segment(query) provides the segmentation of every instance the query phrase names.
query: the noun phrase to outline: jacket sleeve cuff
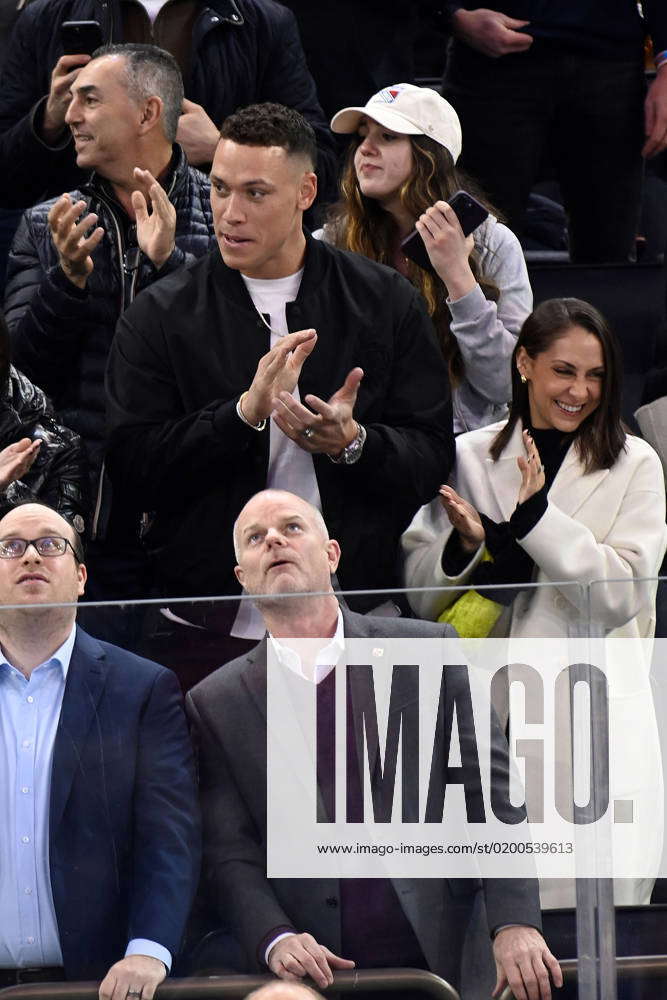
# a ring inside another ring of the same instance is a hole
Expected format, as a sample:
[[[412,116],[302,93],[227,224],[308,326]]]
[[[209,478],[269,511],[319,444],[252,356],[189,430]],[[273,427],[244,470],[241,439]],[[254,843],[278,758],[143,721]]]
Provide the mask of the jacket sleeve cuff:
[[[162,277],[174,271],[188,263],[188,256],[179,246],[175,246],[169,257],[165,260],[161,267],[157,268],[148,258],[146,258],[151,266],[153,272],[156,277]]]
[[[457,2],[442,2],[434,4],[430,13],[431,19],[435,27],[447,33],[451,33],[451,23],[453,14],[462,7],[462,4]]]
[[[240,451],[255,443],[258,436],[258,430],[240,419],[236,410],[238,396],[229,401],[226,401],[217,406],[212,415],[212,425],[214,430],[226,439],[227,443],[234,439],[238,447],[234,449]]]
[[[54,265],[48,272],[48,278],[58,291],[77,299],[86,300],[89,296],[88,287],[80,288],[68,279],[60,265]]]
[[[288,925],[282,925],[272,929],[264,935],[257,948],[257,957],[260,965],[268,966],[268,961],[271,949],[277,944],[279,940],[297,933],[295,928]]]
[[[162,962],[165,966],[168,974],[171,969],[172,957],[170,952],[160,944],[149,939],[140,939],[135,938],[129,942],[125,953],[125,958],[134,955],[143,955],[154,958]]]
[[[489,300],[488,301],[478,283],[470,291],[460,298],[453,301],[447,298],[447,305],[450,311],[454,323],[468,323],[476,321],[481,314],[487,309]]]
[[[517,505],[509,521],[510,529],[515,539],[520,540],[526,536],[537,524],[547,510],[548,503],[546,490],[544,487],[522,503]]]
[[[471,554],[465,551],[462,546],[458,532],[454,529],[449,536],[443,549],[441,560],[441,565],[443,573],[448,577],[457,577],[463,573],[471,558]]]

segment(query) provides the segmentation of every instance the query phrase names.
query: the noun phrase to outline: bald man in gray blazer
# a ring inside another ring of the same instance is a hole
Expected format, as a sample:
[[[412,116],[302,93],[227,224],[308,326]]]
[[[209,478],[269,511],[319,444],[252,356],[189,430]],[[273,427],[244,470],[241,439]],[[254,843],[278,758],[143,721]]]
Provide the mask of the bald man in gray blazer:
[[[266,643],[266,637],[255,649],[214,672],[189,692],[186,703],[198,742],[204,823],[205,877],[222,921],[230,925],[245,953],[249,969],[268,968],[284,980],[310,976],[322,988],[332,983],[332,970],[357,967],[402,966],[427,968],[456,986],[459,980],[463,941],[478,892],[483,890],[499,983],[509,982],[518,998],[530,988],[543,1000],[550,996],[549,973],[558,985],[561,971],[542,938],[537,885],[533,880],[476,879],[268,879],[266,875]],[[273,640],[289,637],[439,637],[456,633],[448,626],[410,620],[361,616],[340,607],[330,584],[341,554],[336,540],[330,539],[320,513],[292,493],[267,490],[250,499],[235,524],[236,574],[247,593],[264,595],[257,602]],[[320,596],[287,600],[284,595],[319,592]]]

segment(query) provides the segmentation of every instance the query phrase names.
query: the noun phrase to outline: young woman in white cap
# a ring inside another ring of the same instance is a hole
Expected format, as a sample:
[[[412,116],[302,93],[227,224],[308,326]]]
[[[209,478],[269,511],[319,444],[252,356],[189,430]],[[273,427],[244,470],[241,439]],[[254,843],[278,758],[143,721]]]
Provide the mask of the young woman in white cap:
[[[330,123],[334,132],[355,134],[341,180],[342,198],[324,229],[324,238],[342,248],[353,250],[399,270],[422,292],[449,368],[452,383],[455,433],[474,429],[505,417],[511,393],[509,362],[521,324],[532,309],[532,295],[522,250],[514,234],[491,214],[469,238],[464,237],[457,218],[447,201],[459,188],[469,191],[493,211],[469,179],[456,172],[455,164],[461,150],[461,128],[454,108],[433,90],[400,83],[375,94],[364,107],[346,108],[336,114]],[[436,276],[406,258],[401,251],[400,241],[416,228],[422,236]]]

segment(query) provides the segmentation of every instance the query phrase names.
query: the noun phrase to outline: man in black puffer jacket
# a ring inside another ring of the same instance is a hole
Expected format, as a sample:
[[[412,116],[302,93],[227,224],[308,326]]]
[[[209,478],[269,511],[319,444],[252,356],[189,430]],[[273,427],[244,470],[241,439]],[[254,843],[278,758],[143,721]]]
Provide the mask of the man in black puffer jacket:
[[[198,170],[189,167],[179,146],[172,144],[182,100],[182,82],[177,65],[169,54],[152,46],[131,45],[106,48],[84,68],[73,85],[67,121],[75,140],[78,166],[94,172],[83,188],[26,211],[11,250],[5,305],[15,364],[52,397],[60,420],[80,434],[85,444],[92,476],[93,517],[89,533],[88,563],[93,565],[92,582],[95,599],[145,596],[149,578],[136,541],[136,527],[120,496],[112,504],[104,473],[105,421],[104,370],[117,319],[140,290],[208,251],[213,232],[208,181]]]

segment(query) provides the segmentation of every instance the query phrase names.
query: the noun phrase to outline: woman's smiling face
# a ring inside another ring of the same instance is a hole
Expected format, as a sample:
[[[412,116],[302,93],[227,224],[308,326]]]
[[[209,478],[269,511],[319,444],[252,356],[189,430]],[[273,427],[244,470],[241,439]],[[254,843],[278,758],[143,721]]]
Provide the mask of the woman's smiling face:
[[[582,423],[599,405],[604,384],[605,371],[602,345],[597,336],[581,326],[573,325],[567,329],[543,352],[531,358],[523,347],[518,350],[516,360],[518,371],[527,378],[531,422],[534,429],[557,429],[564,432],[576,431]]]

